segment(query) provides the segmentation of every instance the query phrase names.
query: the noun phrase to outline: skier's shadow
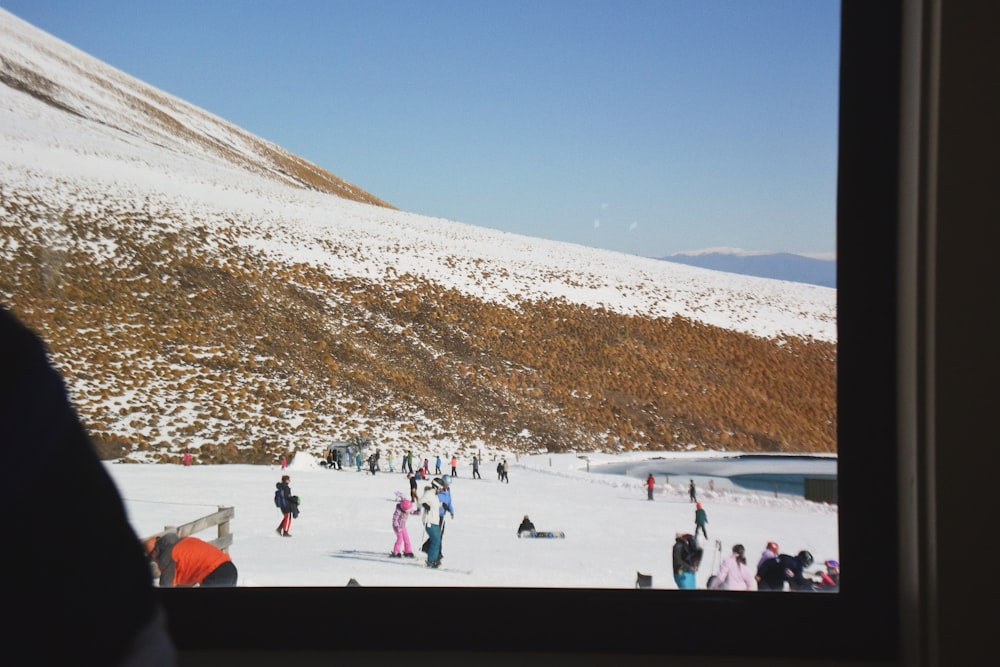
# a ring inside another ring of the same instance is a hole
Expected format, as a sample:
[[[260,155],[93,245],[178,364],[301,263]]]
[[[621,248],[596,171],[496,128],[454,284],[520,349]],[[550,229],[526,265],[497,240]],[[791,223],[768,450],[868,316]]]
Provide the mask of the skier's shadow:
[[[350,560],[358,560],[387,563],[396,562],[389,559],[386,553],[366,550],[340,550],[342,551],[330,553],[331,558]]]

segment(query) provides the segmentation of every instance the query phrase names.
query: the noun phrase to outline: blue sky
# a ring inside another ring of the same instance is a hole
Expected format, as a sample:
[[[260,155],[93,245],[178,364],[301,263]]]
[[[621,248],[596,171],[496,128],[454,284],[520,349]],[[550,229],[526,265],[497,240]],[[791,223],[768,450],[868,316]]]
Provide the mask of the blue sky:
[[[0,0],[0,7],[117,68],[230,121],[309,160],[402,209],[498,229],[648,256],[713,247],[832,255],[835,249],[835,221],[839,2],[834,0],[555,0],[528,2],[391,1],[129,0]]]

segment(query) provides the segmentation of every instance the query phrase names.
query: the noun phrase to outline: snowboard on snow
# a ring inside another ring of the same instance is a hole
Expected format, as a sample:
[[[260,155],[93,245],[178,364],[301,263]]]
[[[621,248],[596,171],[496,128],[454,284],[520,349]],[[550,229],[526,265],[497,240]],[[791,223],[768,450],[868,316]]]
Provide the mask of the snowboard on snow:
[[[565,538],[565,533],[562,531],[521,531],[518,535],[519,538]]]

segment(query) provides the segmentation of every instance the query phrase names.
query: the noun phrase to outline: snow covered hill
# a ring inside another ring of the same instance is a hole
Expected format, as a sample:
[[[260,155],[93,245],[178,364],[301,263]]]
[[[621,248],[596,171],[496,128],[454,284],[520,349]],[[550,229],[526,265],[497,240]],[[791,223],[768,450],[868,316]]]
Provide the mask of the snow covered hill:
[[[831,451],[835,446],[836,291],[816,286],[729,274],[486,229],[407,213],[260,138],[122,73],[0,10],[0,298],[46,339],[79,409],[102,447],[119,456],[166,461],[191,448],[208,462],[259,461],[361,432],[384,438],[524,448],[723,448]]]

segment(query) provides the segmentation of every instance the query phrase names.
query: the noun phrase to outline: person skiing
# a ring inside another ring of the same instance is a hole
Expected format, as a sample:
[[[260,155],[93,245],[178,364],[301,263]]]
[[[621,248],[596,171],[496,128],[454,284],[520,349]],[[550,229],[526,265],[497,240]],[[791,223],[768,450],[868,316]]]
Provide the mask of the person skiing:
[[[646,481],[647,491],[647,499],[651,501],[653,500],[653,496],[655,481],[653,474],[649,473]]]
[[[450,475],[445,475],[440,478],[436,478],[431,482],[439,487],[438,498],[440,502],[439,515],[439,525],[441,529],[441,544],[439,548],[438,560],[443,559],[443,536],[445,524],[445,514],[449,515],[452,520],[455,517],[450,485],[451,479]]]
[[[479,472],[479,461],[478,457],[474,454],[472,461],[472,475],[473,479],[481,479],[481,476]]]
[[[439,454],[436,458],[435,463],[435,470],[434,474],[439,475],[441,474],[441,463],[442,463],[440,455]]]
[[[452,479],[450,475],[444,475],[439,479],[435,478],[434,482],[440,486],[440,490],[438,494],[441,504],[439,511],[439,523],[443,526],[445,514],[449,514],[453,520],[455,516],[450,484]]]
[[[522,533],[528,532],[533,537],[536,533],[536,529],[534,525],[530,520],[528,515],[524,515],[522,521],[519,526],[517,530],[518,537],[521,537]]]
[[[287,537],[291,537],[290,530],[291,523],[293,518],[298,516],[298,508],[297,504],[293,499],[289,483],[290,479],[290,475],[283,475],[280,482],[276,483],[276,488],[280,491],[280,495],[282,502],[280,509],[282,513],[282,520],[279,524],[276,531],[280,536]]]
[[[791,591],[813,591],[813,582],[805,578],[803,574],[804,569],[812,565],[814,560],[810,552],[804,550],[793,556],[786,554],[780,554],[774,558],[766,559],[758,569],[756,578],[758,583],[758,590],[765,591],[784,591],[786,582]]]
[[[672,556],[673,574],[676,585],[680,589],[696,589],[696,573],[701,562],[703,550],[698,545],[694,535],[683,533],[676,533]]]
[[[457,464],[458,462],[457,455],[453,455],[450,460],[451,472],[451,476],[457,476]]]
[[[390,556],[398,558],[401,557],[414,558],[406,523],[410,514],[420,514],[420,507],[414,507],[414,503],[410,500],[404,499],[397,503],[392,518],[392,527],[396,537],[394,545]],[[401,546],[403,550],[401,553]]]
[[[441,503],[439,499],[439,487],[435,484],[425,486],[420,498],[420,505],[424,529],[427,535],[426,551],[427,555],[426,566],[433,568],[439,568],[441,560],[441,539],[442,527],[439,522]]]
[[[689,479],[689,496],[690,502],[697,503],[697,497],[695,484],[693,479]]]
[[[750,591],[757,590],[757,582],[753,572],[748,565],[745,555],[745,547],[741,544],[737,544],[732,547],[732,553],[720,566],[719,571],[710,588],[715,589],[738,590],[746,590]]]
[[[706,540],[708,539],[706,525],[708,521],[707,517],[707,513],[703,508],[701,503],[696,503],[695,522],[696,527],[695,532],[696,538],[700,530]]]

